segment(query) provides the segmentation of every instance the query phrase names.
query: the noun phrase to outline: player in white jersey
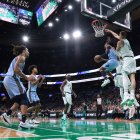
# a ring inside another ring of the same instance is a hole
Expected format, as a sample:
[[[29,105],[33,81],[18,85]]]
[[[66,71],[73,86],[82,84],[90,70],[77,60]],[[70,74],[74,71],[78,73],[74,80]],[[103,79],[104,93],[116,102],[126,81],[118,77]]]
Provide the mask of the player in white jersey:
[[[116,51],[119,53],[123,60],[122,72],[123,80],[124,96],[124,98],[121,104],[122,106],[126,104],[126,103],[131,101],[131,105],[134,101],[135,92],[136,84],[135,76],[136,70],[136,62],[134,58],[134,55],[129,42],[126,38],[127,35],[125,31],[121,31],[119,35],[112,31],[107,29],[105,29],[105,31],[110,33],[116,38],[119,40],[117,44],[117,45]],[[131,85],[130,95],[129,97],[128,90],[129,92],[128,76],[130,77]]]
[[[27,48],[25,46],[21,45],[16,45],[18,46],[14,46],[13,53],[13,54],[17,56],[12,60],[12,61],[10,65],[7,73],[5,78],[4,79],[3,83],[6,89],[9,96],[13,103],[13,106],[9,109],[7,113],[2,114],[2,118],[5,123],[10,124],[11,124],[11,120],[10,117],[12,113],[13,112],[17,110],[20,107],[22,115],[22,118],[20,123],[19,126],[23,128],[31,128],[32,126],[26,122],[26,117],[28,105],[28,100],[26,95],[26,91],[24,86],[20,79],[21,78],[26,79],[24,80],[30,81],[30,77],[28,77],[22,72],[25,64],[25,60],[29,57],[29,53]]]
[[[27,111],[28,113],[34,111],[35,111],[35,114],[32,116],[30,121],[29,122],[29,123],[34,124],[39,124],[39,122],[35,120],[37,116],[41,106],[39,96],[38,98],[37,91],[37,87],[41,87],[41,85],[42,85],[45,78],[43,75],[41,75],[37,76],[38,70],[36,65],[32,65],[30,66],[29,66],[28,70],[30,74],[29,76],[31,80],[28,82],[28,86],[27,95],[29,102],[31,106],[32,107],[29,107]]]
[[[114,82],[115,86],[119,88],[120,90],[120,94],[122,101],[124,97],[123,80],[122,73],[122,69],[123,63],[121,59],[120,59],[118,67],[116,69],[116,74],[114,78]],[[134,95],[134,105],[137,107],[139,107],[139,104],[136,99]],[[129,88],[129,91],[131,91],[131,83],[129,78],[127,77],[128,84]],[[132,106],[132,102],[131,102],[127,104],[130,106]]]
[[[70,75],[66,75],[66,77],[61,86],[60,85],[60,89],[62,93],[62,97],[64,102],[65,108],[64,110],[62,119],[65,120],[66,120],[67,116],[67,114],[69,114],[71,108],[72,102],[72,95],[74,95],[76,99],[77,96],[73,90],[72,87],[72,82],[70,81],[71,77]]]
[[[120,96],[123,101],[124,93],[123,85],[123,81],[122,77],[123,79],[122,74],[122,64],[123,66],[122,62],[123,63],[121,59],[120,60],[118,64],[118,67],[116,69],[116,74],[114,78],[114,82],[115,86],[119,88],[120,90]],[[131,84],[129,78],[127,77],[129,79],[126,79],[130,82],[128,82],[129,86],[129,88]]]

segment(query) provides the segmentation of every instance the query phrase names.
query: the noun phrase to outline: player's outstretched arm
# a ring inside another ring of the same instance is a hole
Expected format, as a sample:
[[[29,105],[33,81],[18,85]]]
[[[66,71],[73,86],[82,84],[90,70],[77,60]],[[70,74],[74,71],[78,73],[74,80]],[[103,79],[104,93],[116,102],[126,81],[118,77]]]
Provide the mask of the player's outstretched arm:
[[[118,34],[108,29],[105,29],[105,32],[110,33],[117,39],[119,40],[120,38]]]

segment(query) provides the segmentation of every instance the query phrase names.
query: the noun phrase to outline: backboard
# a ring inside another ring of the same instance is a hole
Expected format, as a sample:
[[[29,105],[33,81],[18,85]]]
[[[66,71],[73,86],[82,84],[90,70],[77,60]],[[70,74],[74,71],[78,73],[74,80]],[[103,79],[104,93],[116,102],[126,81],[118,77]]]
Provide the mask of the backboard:
[[[121,29],[123,29],[129,31],[131,30],[131,20],[130,13],[125,14],[120,16],[117,20],[113,22],[109,20],[107,16],[107,12],[114,7],[121,1],[119,0],[117,0],[113,2],[113,0],[81,0],[81,11],[83,15],[88,16],[91,18],[96,19],[100,19],[112,24]]]

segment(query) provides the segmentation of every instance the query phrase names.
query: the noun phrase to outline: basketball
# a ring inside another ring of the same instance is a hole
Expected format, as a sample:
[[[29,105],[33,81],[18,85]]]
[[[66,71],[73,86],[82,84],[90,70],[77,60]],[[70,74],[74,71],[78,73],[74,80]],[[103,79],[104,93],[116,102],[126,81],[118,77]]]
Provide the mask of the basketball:
[[[94,61],[97,63],[99,63],[103,60],[102,59],[101,55],[97,55],[94,57]]]

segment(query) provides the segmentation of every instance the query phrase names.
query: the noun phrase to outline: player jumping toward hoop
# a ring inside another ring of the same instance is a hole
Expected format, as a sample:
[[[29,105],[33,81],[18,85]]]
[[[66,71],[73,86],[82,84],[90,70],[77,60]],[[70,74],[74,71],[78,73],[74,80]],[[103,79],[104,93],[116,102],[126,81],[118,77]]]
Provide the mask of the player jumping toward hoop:
[[[108,40],[105,44],[104,46],[105,50],[105,54],[101,55],[101,57],[104,57],[104,55],[108,55],[108,59],[105,59],[101,58],[101,61],[108,61],[100,67],[100,71],[102,75],[104,78],[104,80],[101,86],[101,87],[105,87],[106,85],[110,83],[110,81],[107,77],[107,75],[112,78],[114,78],[114,77],[111,72],[116,69],[116,68],[118,65],[118,57],[115,51],[114,47],[113,47],[109,44],[110,40]]]
[[[124,97],[123,79],[122,74],[122,68],[123,64],[122,59],[120,59],[118,67],[116,69],[116,74],[114,78],[114,82],[115,86],[119,88],[120,90],[120,94],[122,101]],[[134,104],[137,108],[138,107],[140,106],[138,102],[134,96]],[[129,91],[131,91],[131,83],[129,78],[127,77],[128,84],[129,88]],[[132,106],[132,102],[131,105],[129,102],[128,106]]]
[[[76,99],[77,96],[73,90],[72,89],[72,82],[70,81],[71,77],[70,75],[66,75],[66,77],[61,86],[60,85],[60,89],[62,93],[62,97],[64,102],[65,108],[63,114],[62,120],[66,120],[67,116],[67,114],[69,114],[71,108],[72,102],[72,95],[74,95]]]

